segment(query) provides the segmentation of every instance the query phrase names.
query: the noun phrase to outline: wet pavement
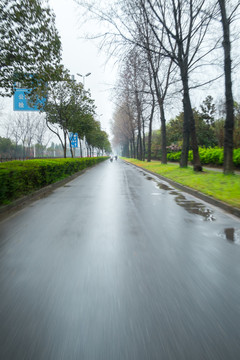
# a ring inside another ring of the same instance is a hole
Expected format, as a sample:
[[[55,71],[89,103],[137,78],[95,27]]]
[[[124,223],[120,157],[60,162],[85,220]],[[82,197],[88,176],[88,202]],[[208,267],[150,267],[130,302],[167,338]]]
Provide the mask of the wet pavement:
[[[239,359],[240,348],[240,220],[214,207],[178,190],[141,170],[118,160],[112,163],[108,161],[88,170],[82,175],[46,197],[35,202],[0,223],[0,359],[52,359],[92,359],[171,360]]]

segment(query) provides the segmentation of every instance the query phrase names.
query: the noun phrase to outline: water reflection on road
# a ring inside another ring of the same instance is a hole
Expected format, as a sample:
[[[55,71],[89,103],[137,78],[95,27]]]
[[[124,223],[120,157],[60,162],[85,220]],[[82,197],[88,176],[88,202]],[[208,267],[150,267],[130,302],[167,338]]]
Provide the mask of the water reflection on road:
[[[174,188],[168,184],[119,160],[105,162],[88,170],[84,174],[0,223],[0,359],[9,360],[29,359],[40,360],[68,359],[73,360],[214,360],[237,360],[240,353],[240,254],[239,239],[240,220],[224,212]]]

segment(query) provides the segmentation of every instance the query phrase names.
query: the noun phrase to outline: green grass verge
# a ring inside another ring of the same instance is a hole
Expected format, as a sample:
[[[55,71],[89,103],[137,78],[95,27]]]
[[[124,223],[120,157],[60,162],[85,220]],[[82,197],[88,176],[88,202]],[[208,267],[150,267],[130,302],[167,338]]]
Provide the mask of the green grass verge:
[[[240,208],[240,175],[225,175],[221,173],[209,170],[205,170],[199,173],[194,172],[192,168],[180,168],[179,165],[174,164],[170,164],[164,165],[157,161],[153,161],[149,163],[141,161],[134,159],[122,158],[131,163],[165,177],[175,181],[178,183],[189,187],[228,204],[235,207]]]

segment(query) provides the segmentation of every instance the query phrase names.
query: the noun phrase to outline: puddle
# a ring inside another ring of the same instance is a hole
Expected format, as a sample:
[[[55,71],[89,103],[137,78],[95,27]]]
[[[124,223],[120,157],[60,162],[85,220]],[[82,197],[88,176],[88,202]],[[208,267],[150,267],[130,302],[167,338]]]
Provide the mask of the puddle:
[[[65,185],[62,187],[72,187],[69,185]]]
[[[193,201],[186,200],[186,198],[182,195],[178,195],[175,199],[176,203],[180,206],[184,208],[188,213],[198,215],[204,218],[205,221],[214,221],[216,220],[214,216],[213,215],[213,211],[207,208],[206,208],[204,204]]]
[[[226,239],[227,240],[232,243],[239,244],[240,244],[240,230],[237,230],[233,228],[225,228],[223,234],[220,234],[221,237]]]
[[[169,191],[173,189],[167,185],[163,183],[158,183],[157,185],[160,189]]]
[[[171,191],[170,194],[172,195],[174,195],[178,196],[180,194],[176,191]]]
[[[235,229],[233,228],[228,228],[224,229],[224,232],[227,240],[234,242],[234,237]]]
[[[200,216],[206,221],[210,221],[211,222],[216,220],[216,219],[213,214],[213,211],[208,208],[203,204],[195,201],[193,200],[187,200],[185,196],[180,192],[179,192],[166,184],[165,183],[157,182],[157,186],[156,187],[162,190],[169,191],[169,194],[175,196],[175,202],[180,206],[185,209],[188,213]],[[145,177],[149,180],[155,180],[151,177],[149,176]],[[157,193],[153,193],[150,195],[157,195]]]

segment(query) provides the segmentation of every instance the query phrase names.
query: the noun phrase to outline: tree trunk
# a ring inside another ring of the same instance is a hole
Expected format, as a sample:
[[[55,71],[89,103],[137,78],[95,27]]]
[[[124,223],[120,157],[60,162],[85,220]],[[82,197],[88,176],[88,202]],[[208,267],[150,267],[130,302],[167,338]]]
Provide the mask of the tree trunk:
[[[226,111],[226,119],[224,129],[225,129],[224,138],[224,173],[229,174],[234,172],[233,155],[233,143],[234,121],[234,104],[232,90],[231,67],[231,53],[230,30],[230,23],[227,17],[226,11],[225,0],[218,0],[221,11],[222,24],[224,41],[223,40],[224,56],[224,61],[225,83],[225,89]]]
[[[151,154],[152,138],[152,125],[153,117],[155,108],[155,104],[153,101],[153,103],[150,116],[149,122],[149,126],[148,143],[148,152],[147,161],[150,162],[151,162]]]
[[[190,128],[189,124],[190,122],[189,117],[190,119],[189,108],[189,104],[187,104],[187,100],[188,98],[187,93],[187,89],[184,88],[183,105],[184,112],[183,131],[183,141],[181,154],[180,163],[180,167],[182,167],[183,168],[188,166],[188,160],[189,144]]]
[[[131,139],[130,144],[130,157],[133,158],[133,142]]]
[[[129,141],[127,140],[123,147],[123,156],[129,158]]]
[[[183,101],[184,113],[183,136],[183,143],[181,156],[180,163],[180,167],[187,167],[188,163],[189,141],[189,137],[191,134],[191,139],[193,154],[193,163],[194,171],[202,171],[202,168],[199,155],[198,148],[197,139],[196,135],[195,122],[192,108],[190,99],[188,83],[188,77],[187,72],[181,69],[181,75],[183,86],[184,92]]]
[[[167,164],[167,157],[166,140],[166,124],[165,113],[164,108],[163,101],[160,101],[160,109],[161,127],[161,146],[162,150],[161,161],[162,164]]]
[[[142,143],[141,128],[141,124],[140,113],[138,116],[138,128],[137,145],[137,159],[142,160]]]
[[[64,144],[63,148],[64,152],[64,158],[66,158],[66,149],[67,145],[66,138],[67,138],[66,131],[62,131],[64,132],[64,141],[63,146]]]
[[[80,153],[80,157],[82,158],[83,157],[82,152],[82,145],[81,140],[79,137],[79,141]]]
[[[133,146],[133,156],[132,156],[135,160],[136,158],[136,147],[135,134],[133,130],[133,138],[132,142]]]
[[[198,149],[198,145],[195,126],[195,121],[192,108],[191,106],[190,111],[190,130],[191,142],[193,153],[193,167],[194,171],[202,171],[202,167],[201,163]]]
[[[142,126],[143,124],[142,129],[143,133],[142,140],[142,148],[143,146],[142,154],[142,160],[145,161],[146,151],[146,145],[145,141],[146,143],[145,132],[145,127],[144,118],[142,118]]]

